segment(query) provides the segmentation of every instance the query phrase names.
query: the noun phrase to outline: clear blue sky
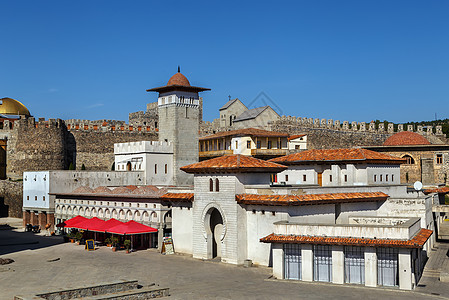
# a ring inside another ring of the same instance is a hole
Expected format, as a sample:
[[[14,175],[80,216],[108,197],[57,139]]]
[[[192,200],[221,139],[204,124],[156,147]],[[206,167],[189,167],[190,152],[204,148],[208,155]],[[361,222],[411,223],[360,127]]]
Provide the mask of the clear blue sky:
[[[145,89],[164,85],[176,71],[178,65],[193,85],[208,87],[213,90],[204,94],[204,119],[211,120],[218,117],[218,109],[227,101],[228,96],[237,97],[248,105],[262,90],[277,104],[283,114],[296,116],[354,121],[387,120],[396,122],[432,120],[437,112],[437,118],[449,118],[449,0],[418,1],[359,1],[278,1],[246,3],[242,1],[72,1],[0,1],[0,97],[9,97],[22,101],[36,117],[128,120],[128,113],[145,109],[145,104],[156,100],[156,94],[147,93]]]

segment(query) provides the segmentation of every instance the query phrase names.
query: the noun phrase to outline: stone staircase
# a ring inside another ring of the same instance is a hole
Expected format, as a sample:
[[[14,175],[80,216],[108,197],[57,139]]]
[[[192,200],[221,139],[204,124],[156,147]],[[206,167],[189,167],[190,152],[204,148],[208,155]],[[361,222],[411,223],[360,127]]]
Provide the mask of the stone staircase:
[[[56,300],[82,299],[87,300],[103,300],[107,299],[112,300],[118,299],[133,300],[139,300],[159,298],[169,296],[169,288],[161,288],[153,283],[147,286],[143,286],[139,285],[137,280],[128,281],[126,280],[122,280],[117,282],[101,284],[93,286],[87,286],[71,289],[62,289],[55,291],[33,295],[18,295],[13,298],[16,300],[35,300],[39,299]]]

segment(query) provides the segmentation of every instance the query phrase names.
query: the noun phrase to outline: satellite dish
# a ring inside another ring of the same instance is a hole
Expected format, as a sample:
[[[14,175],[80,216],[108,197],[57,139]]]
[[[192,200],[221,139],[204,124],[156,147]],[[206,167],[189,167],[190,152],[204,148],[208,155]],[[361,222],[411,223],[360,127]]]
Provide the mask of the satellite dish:
[[[423,185],[420,181],[416,181],[414,184],[414,188],[416,191],[420,191],[423,187]]]

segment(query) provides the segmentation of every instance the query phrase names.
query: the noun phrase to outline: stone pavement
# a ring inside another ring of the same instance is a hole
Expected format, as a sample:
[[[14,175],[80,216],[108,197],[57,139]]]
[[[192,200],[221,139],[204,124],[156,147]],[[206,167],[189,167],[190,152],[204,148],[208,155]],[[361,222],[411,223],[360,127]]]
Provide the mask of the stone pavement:
[[[391,299],[442,299],[442,296],[430,295],[433,291],[424,287],[419,292],[364,287],[352,285],[338,285],[318,283],[307,283],[296,281],[283,281],[271,279],[271,268],[247,268],[215,262],[197,260],[185,255],[162,255],[153,250],[147,250],[126,254],[122,251],[112,252],[108,247],[102,247],[95,251],[85,251],[83,246],[69,243],[61,243],[61,237],[46,237],[18,231],[0,230],[0,258],[14,258],[14,263],[0,267],[0,299],[12,299],[14,295],[43,292],[84,285],[116,281],[120,279],[137,280],[145,285],[154,282],[162,287],[170,287],[171,299],[328,299]]]
[[[449,241],[441,241],[436,243],[434,249],[431,250],[430,256],[427,262],[422,276],[415,291],[419,292],[443,295],[447,296],[449,299],[449,283],[439,281],[440,274],[444,267],[448,268],[446,267],[449,265],[444,263],[449,259]]]

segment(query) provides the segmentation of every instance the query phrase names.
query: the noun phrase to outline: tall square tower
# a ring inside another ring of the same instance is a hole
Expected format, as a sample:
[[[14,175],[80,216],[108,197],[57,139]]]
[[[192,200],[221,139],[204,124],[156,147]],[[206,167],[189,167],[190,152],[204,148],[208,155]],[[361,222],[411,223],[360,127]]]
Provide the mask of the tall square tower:
[[[158,99],[159,137],[159,141],[170,142],[173,144],[173,163],[174,185],[193,185],[193,176],[180,170],[180,167],[198,162],[198,148],[200,108],[200,101],[199,92],[210,90],[206,88],[191,86],[188,80],[180,71],[178,66],[178,72],[170,78],[166,86],[149,89],[146,91],[159,93]]]

